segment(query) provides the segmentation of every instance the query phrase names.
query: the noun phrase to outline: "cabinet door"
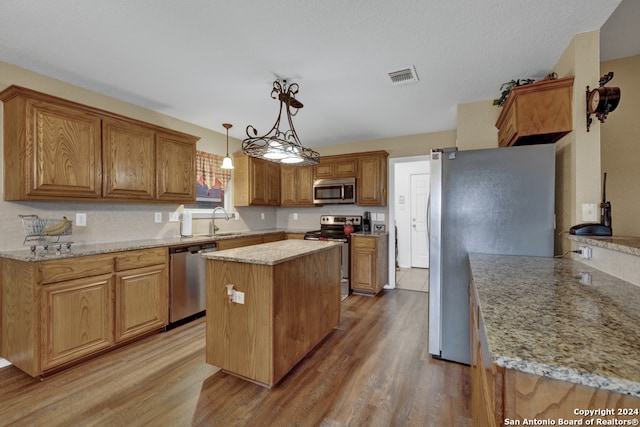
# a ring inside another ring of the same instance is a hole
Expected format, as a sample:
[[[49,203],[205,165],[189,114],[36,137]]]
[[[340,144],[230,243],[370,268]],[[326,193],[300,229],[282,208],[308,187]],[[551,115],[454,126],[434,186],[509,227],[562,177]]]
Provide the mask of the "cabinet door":
[[[352,245],[352,282],[351,286],[354,291],[361,291],[367,293],[377,293],[376,285],[377,281],[377,263],[376,240],[373,238],[361,238],[354,236],[351,241]]]
[[[196,185],[195,166],[195,152],[196,150],[195,141],[187,138],[169,134],[159,133],[156,136],[156,157],[157,161],[156,172],[157,199],[160,201],[184,203],[195,203],[195,189]]]
[[[297,167],[296,169],[297,175],[295,183],[296,189],[296,202],[298,206],[313,206],[313,180],[314,174],[312,166],[308,166],[304,167]]]
[[[168,322],[168,280],[166,264],[125,271],[116,273],[116,318],[115,324],[116,342],[120,342],[166,326]]]
[[[280,165],[280,181],[281,185],[280,198],[280,206],[313,206],[313,184],[314,170],[313,166],[300,166]]]
[[[41,303],[42,313],[41,324],[43,348],[41,354],[42,361],[41,366],[42,371],[73,361],[96,352],[111,347],[114,343],[112,294],[113,296],[113,276],[108,274],[41,286]]]
[[[249,195],[250,205],[264,206],[268,204],[268,176],[267,163],[268,162],[253,158],[249,158],[249,172],[250,176],[249,183]]]
[[[357,158],[343,158],[335,161],[334,172],[336,178],[349,178],[356,177],[358,168],[357,165]]]
[[[282,165],[280,169],[281,171],[280,180],[281,184],[280,201],[281,206],[297,206],[297,192],[296,171],[297,167],[294,166]]]
[[[335,174],[334,169],[335,171],[335,162],[331,159],[321,157],[320,163],[314,166],[314,172],[315,178],[320,179],[327,179],[334,178]]]
[[[357,193],[358,205],[367,206],[386,206],[387,202],[386,179],[387,181],[386,170],[386,157],[379,155],[372,155],[370,156],[364,156],[359,159],[359,178],[357,184]]]
[[[26,173],[25,195],[27,199],[45,199],[68,198],[97,199],[100,195],[100,145],[101,147],[100,118],[94,115],[42,101],[28,100],[26,104],[26,140],[24,157]]]
[[[267,174],[267,204],[270,206],[280,206],[280,165],[276,163],[272,162],[266,162]]]
[[[108,198],[144,200],[151,200],[155,198],[155,134],[152,129],[126,122],[113,120],[103,120],[103,141],[102,148],[103,170],[103,197]]]

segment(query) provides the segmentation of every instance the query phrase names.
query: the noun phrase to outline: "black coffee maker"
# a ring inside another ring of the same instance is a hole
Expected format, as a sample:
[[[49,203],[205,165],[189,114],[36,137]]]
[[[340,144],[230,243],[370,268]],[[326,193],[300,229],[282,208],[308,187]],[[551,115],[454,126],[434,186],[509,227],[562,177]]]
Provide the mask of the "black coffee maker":
[[[365,211],[363,214],[362,231],[365,232],[370,232],[371,230],[371,216],[369,211]]]

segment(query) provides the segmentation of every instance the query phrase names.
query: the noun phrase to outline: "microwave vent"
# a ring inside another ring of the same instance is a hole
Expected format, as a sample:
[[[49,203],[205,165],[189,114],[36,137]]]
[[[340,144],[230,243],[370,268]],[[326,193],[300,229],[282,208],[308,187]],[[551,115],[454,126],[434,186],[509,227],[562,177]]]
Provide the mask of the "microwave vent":
[[[394,86],[402,85],[415,82],[418,82],[417,72],[416,74],[415,66],[410,67],[394,71],[388,73],[389,78]]]

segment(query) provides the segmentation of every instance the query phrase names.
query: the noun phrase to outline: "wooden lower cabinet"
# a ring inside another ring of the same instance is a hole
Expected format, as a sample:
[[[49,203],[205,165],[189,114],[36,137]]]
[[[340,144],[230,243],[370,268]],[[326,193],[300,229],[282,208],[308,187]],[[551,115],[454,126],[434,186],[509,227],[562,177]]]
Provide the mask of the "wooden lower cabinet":
[[[145,268],[131,270],[116,273],[115,330],[115,342],[122,342],[148,332],[162,328],[168,324],[168,278],[166,265],[158,265]]]
[[[378,294],[387,282],[388,276],[388,233],[374,234],[365,236],[361,235],[352,236],[351,241],[351,285],[353,292],[374,295]]]
[[[277,232],[275,233],[270,233],[262,235],[250,236],[237,237],[229,239],[224,239],[216,241],[217,250],[223,250],[265,243],[282,240],[285,240],[286,236],[285,232]]]
[[[108,348],[114,344],[112,299],[113,291],[113,278],[111,274],[97,276],[50,284],[42,287],[40,300],[42,307],[42,315],[41,330],[43,340],[41,370],[45,371]]]
[[[557,423],[559,419],[568,420],[582,420],[586,417],[574,414],[574,410],[598,410],[611,409],[614,413],[610,415],[592,417],[603,420],[601,425],[608,425],[605,421],[615,419],[632,421],[637,415],[619,415],[618,410],[640,409],[640,398],[615,392],[540,376],[497,366],[492,363],[480,310],[473,282],[471,282],[470,291],[471,347],[471,375],[472,411],[475,425],[479,427],[487,427],[509,425],[524,425],[525,418],[533,426],[532,420],[552,420]]]
[[[159,330],[168,324],[168,253],[165,247],[149,249],[34,262],[0,259],[1,342],[0,355],[28,374],[35,377],[63,367],[155,330]]]

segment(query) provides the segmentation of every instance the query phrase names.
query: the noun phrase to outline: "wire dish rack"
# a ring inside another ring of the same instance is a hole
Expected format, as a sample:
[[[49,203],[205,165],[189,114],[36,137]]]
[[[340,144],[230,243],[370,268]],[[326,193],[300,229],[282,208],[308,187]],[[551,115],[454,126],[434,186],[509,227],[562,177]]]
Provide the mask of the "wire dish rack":
[[[43,246],[44,252],[47,255],[49,245],[55,244],[56,248],[56,253],[60,255],[62,245],[66,245],[66,251],[70,252],[72,242],[66,240],[66,236],[72,235],[72,221],[64,217],[60,219],[41,218],[36,215],[19,215],[22,220],[25,236],[23,244],[30,247],[33,254],[35,254],[37,245]]]

